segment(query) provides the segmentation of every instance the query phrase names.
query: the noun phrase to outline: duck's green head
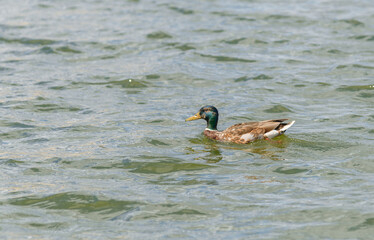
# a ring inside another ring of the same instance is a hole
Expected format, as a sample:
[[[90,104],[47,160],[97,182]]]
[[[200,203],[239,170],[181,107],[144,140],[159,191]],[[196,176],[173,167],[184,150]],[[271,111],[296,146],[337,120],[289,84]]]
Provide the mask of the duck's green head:
[[[218,110],[213,106],[208,105],[201,108],[198,113],[191,117],[186,119],[186,121],[190,121],[199,119],[203,119],[207,121],[207,128],[210,130],[217,130],[218,118],[219,117]]]

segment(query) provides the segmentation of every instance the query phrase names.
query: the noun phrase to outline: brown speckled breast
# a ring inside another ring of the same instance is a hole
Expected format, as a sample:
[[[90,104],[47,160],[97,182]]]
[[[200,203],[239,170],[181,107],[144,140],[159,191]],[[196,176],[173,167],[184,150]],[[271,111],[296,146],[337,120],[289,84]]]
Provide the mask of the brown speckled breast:
[[[222,136],[221,132],[218,131],[204,130],[204,135],[211,139],[217,140],[221,140],[222,142],[221,136],[222,138]]]

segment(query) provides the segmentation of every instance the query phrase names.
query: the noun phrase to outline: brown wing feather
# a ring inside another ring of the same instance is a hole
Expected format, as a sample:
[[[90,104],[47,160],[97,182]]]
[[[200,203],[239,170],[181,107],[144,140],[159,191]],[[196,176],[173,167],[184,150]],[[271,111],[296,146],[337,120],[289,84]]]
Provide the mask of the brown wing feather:
[[[272,130],[276,129],[281,125],[285,125],[281,123],[284,121],[288,119],[277,119],[275,120],[268,120],[257,122],[249,122],[236,124],[230,127],[222,132],[226,135],[236,136],[240,136],[244,134],[252,132],[252,133],[256,133],[263,134]]]
[[[273,120],[266,120],[261,122],[283,122],[289,120],[287,119],[275,119]]]

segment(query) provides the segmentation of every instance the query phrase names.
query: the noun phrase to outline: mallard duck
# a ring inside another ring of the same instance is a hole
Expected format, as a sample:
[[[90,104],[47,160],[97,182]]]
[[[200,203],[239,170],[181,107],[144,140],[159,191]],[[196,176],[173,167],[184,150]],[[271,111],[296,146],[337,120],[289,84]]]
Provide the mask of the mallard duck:
[[[256,122],[248,122],[236,124],[230,127],[223,131],[218,131],[217,128],[219,114],[217,108],[208,105],[201,108],[198,113],[191,117],[186,119],[186,121],[190,121],[194,120],[203,119],[207,121],[207,126],[204,131],[204,135],[211,139],[226,142],[231,142],[243,144],[249,143],[259,139],[270,139],[282,134],[289,128],[293,125],[295,121],[287,122],[289,123],[283,122],[289,119],[283,119],[267,120]]]

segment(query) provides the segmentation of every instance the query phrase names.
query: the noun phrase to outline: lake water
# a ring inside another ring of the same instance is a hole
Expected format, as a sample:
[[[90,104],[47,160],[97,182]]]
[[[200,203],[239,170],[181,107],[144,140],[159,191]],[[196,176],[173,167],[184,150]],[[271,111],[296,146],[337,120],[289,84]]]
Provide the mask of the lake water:
[[[170,0],[86,1],[5,1],[0,9],[0,231],[3,239],[368,239],[374,235],[374,7],[372,0],[347,1],[322,0],[306,1],[236,0],[174,1]],[[274,142],[262,141],[247,145],[228,144],[211,141],[203,136],[204,121],[184,122],[185,118],[190,117],[206,104],[216,105],[220,112],[219,130],[237,123],[276,118],[296,119],[296,124]]]

